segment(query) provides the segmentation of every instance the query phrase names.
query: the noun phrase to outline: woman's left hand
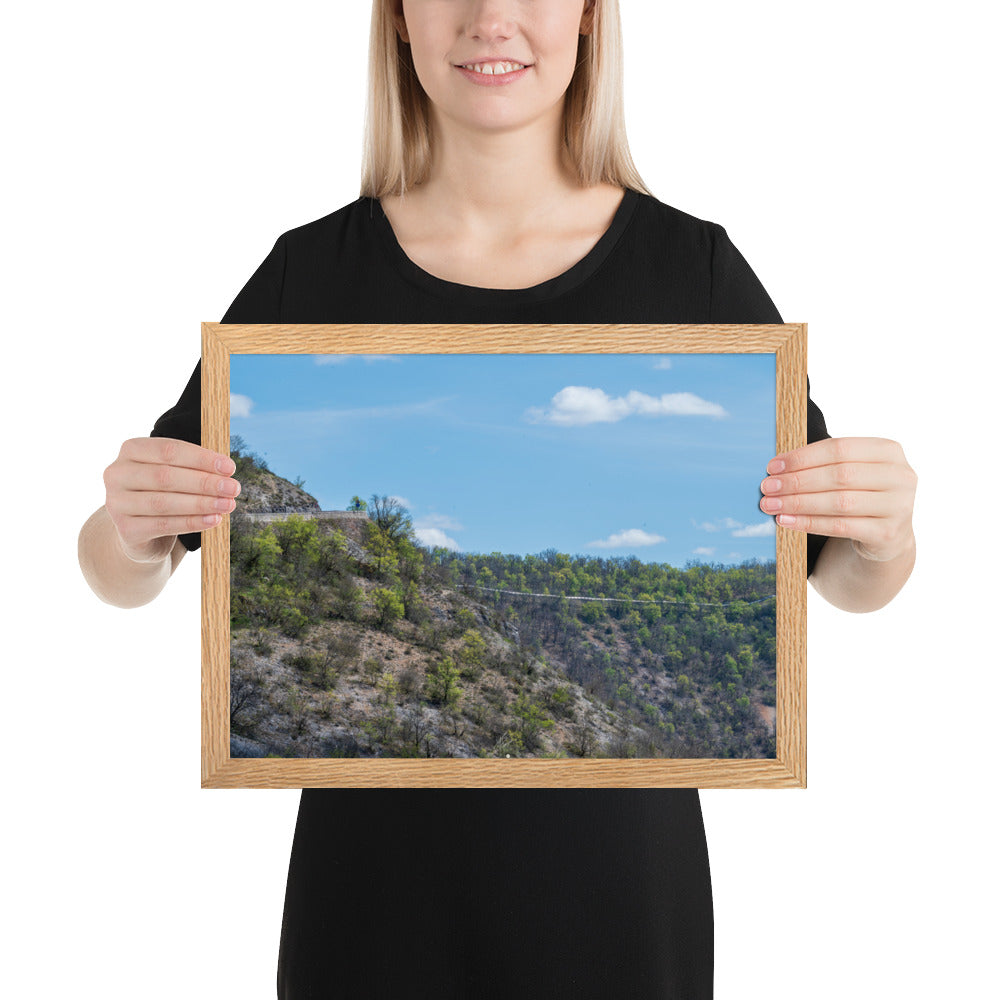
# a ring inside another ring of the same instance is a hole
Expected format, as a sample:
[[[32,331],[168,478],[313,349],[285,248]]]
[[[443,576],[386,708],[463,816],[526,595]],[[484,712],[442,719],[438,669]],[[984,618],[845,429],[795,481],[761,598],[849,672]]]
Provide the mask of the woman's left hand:
[[[913,545],[912,515],[917,476],[907,462],[899,443],[887,439],[846,437],[826,439],[776,456],[767,465],[768,476],[761,484],[760,510],[776,516],[780,526],[821,535],[852,539],[854,550],[863,558],[879,562],[887,562],[907,552]]]

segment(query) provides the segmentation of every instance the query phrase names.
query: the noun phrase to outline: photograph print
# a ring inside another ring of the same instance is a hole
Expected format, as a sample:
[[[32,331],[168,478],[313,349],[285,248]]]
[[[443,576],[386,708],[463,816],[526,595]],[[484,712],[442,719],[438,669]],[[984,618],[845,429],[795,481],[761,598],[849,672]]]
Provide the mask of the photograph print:
[[[236,354],[230,357],[230,447],[242,491],[230,523],[230,754],[232,758],[774,759],[776,682],[776,570],[774,522],[757,508],[763,469],[775,452],[775,354]]]

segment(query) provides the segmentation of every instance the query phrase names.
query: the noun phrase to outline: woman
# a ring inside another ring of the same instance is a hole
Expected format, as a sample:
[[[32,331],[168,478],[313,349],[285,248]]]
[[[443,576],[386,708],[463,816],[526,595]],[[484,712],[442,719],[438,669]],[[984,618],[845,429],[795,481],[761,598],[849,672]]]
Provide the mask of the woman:
[[[636,323],[781,322],[777,310],[723,229],[671,209],[649,195],[630,160],[622,122],[619,20],[615,0],[374,0],[368,127],[362,197],[334,214],[282,235],[222,320],[235,323]],[[485,997],[525,993],[551,997],[711,997],[713,960],[711,886],[697,792],[665,789],[312,789],[303,791],[291,860],[278,967],[280,997],[386,996]],[[913,564],[912,501],[916,480],[897,444],[876,439],[829,439],[820,412],[810,404],[809,445],[771,460],[760,506],[792,530],[810,530],[810,575],[819,592],[837,606],[857,611],[881,607],[903,586]],[[177,404],[157,421],[152,437],[128,441],[105,474],[107,501],[80,533],[81,566],[94,591],[111,603],[133,607],[155,598],[188,549],[235,507],[232,460],[200,448],[198,368]]]

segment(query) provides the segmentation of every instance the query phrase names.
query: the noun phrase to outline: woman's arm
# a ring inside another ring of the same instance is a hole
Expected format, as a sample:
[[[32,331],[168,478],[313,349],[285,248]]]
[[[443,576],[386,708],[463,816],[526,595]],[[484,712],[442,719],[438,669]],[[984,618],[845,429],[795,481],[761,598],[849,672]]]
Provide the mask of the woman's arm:
[[[79,536],[78,545],[79,562],[87,583],[98,597],[106,603],[123,608],[139,607],[152,601],[161,591],[186,551],[176,536],[160,538],[160,548],[143,559],[134,559],[126,553],[117,530],[106,508],[101,506],[84,524]]]
[[[915,560],[915,541],[911,536],[910,545],[902,554],[889,561],[875,561],[861,556],[850,538],[831,538],[825,543],[810,579],[816,591],[830,603],[842,610],[859,613],[877,610],[889,603],[903,587],[911,573]]]
[[[211,529],[233,510],[241,486],[232,478],[236,466],[230,457],[182,440],[166,438],[140,438],[125,442],[116,460],[105,470],[106,504],[87,520],[79,534],[78,551],[80,566],[91,589],[105,602],[124,608],[137,607],[152,601],[161,591],[186,550],[177,535]]]
[[[854,612],[871,612],[888,604],[902,588],[914,567],[916,545],[911,521],[917,478],[897,442],[875,438],[829,438],[774,457],[766,468],[770,476],[761,483],[761,510],[776,515],[778,526],[828,536],[810,579],[818,593],[839,609]]]

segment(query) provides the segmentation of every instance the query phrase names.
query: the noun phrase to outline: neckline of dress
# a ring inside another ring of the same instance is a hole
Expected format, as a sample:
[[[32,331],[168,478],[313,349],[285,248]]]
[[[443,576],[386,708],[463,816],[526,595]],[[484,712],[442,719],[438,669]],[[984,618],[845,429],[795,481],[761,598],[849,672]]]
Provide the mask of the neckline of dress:
[[[624,195],[608,227],[587,254],[562,273],[535,285],[522,288],[489,288],[450,281],[436,276],[420,267],[406,255],[378,199],[363,199],[371,202],[369,214],[373,220],[384,247],[397,270],[409,281],[429,293],[454,300],[495,304],[516,304],[522,302],[535,302],[564,294],[579,285],[593,274],[604,262],[614,248],[629,222],[640,197],[639,192],[625,187]]]

